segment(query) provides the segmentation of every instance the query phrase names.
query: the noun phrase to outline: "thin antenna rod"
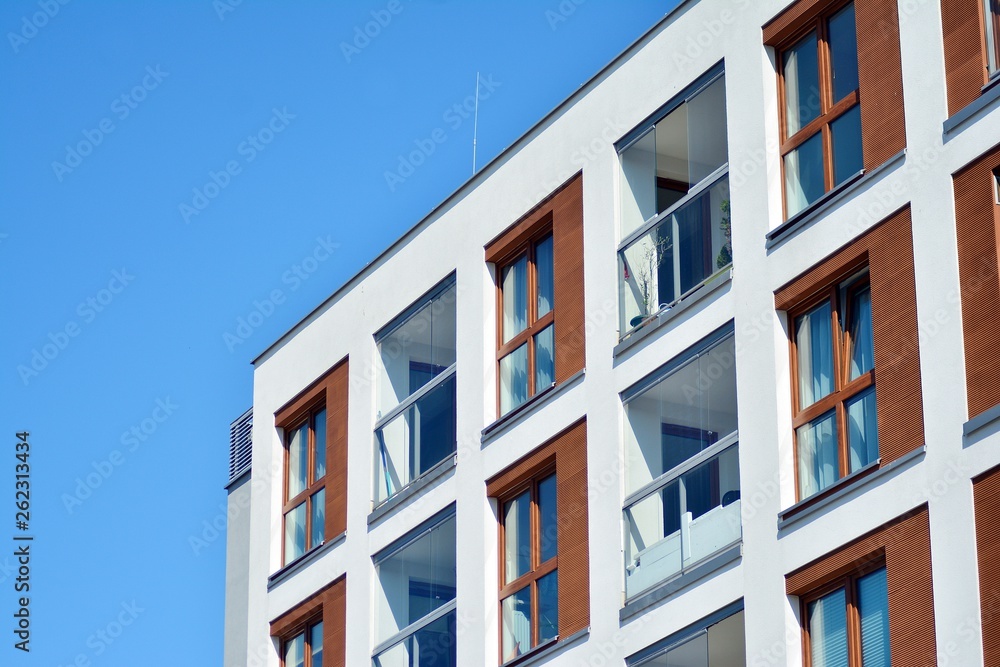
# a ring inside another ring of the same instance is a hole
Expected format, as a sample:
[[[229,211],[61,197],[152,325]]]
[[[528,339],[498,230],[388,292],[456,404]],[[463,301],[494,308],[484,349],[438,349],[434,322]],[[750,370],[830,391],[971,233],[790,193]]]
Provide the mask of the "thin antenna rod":
[[[473,155],[472,174],[476,174],[476,150],[478,126],[478,100],[479,102],[478,94],[480,82],[480,73],[477,71],[475,97],[474,131],[473,144]]]

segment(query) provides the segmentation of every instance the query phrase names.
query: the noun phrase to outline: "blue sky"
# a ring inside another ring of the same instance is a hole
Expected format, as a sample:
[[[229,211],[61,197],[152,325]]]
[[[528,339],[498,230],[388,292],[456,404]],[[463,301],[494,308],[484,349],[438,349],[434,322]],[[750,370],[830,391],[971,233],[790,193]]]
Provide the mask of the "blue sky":
[[[8,444],[0,455],[0,663],[7,665],[221,665],[226,536],[205,526],[224,521],[229,423],[251,405],[251,360],[471,175],[473,125],[463,106],[482,72],[477,163],[484,165],[673,7],[673,1],[464,2],[440,0],[309,2],[231,0],[145,3],[73,0],[5,0],[0,6],[0,134],[0,269],[3,273],[2,433]],[[14,649],[14,614],[17,610],[14,534],[35,536],[30,548],[30,654]],[[15,529],[15,432],[30,431],[31,515],[27,532]],[[400,164],[417,150],[419,165]]]

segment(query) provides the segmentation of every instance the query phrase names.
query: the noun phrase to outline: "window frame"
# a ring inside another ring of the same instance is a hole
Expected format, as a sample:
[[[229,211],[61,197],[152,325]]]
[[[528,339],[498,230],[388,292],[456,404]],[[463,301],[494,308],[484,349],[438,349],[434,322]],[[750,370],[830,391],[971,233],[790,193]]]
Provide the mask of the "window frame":
[[[536,350],[535,337],[549,326],[553,326],[553,365],[555,365],[555,347],[556,341],[554,330],[558,305],[555,295],[555,240],[551,216],[547,216],[546,220],[537,230],[495,261],[496,299],[496,330],[497,414],[501,417],[514,412],[548,387],[536,388]],[[527,307],[525,328],[504,344],[503,340],[503,271],[526,256],[526,283]],[[526,343],[527,347],[526,371],[528,384],[527,395],[524,401],[512,407],[505,414],[501,410],[501,394],[502,390],[500,366],[502,360]],[[552,243],[553,284],[552,306],[548,312],[538,318],[537,246],[549,239]],[[553,373],[553,386],[557,382]]]
[[[499,563],[498,572],[498,613],[500,665],[512,665],[539,647],[559,641],[560,637],[557,626],[555,636],[539,642],[539,629],[540,625],[538,581],[549,574],[558,573],[559,547],[557,540],[555,555],[541,563],[541,543],[539,497],[539,487],[542,482],[552,478],[558,488],[556,463],[552,462],[538,469],[497,498]],[[525,492],[529,491],[530,569],[525,573],[505,585],[506,565],[505,551],[506,541],[506,531],[504,519],[504,506]],[[529,586],[531,603],[531,645],[520,655],[506,661],[503,654],[503,601]],[[555,498],[557,523],[558,525],[558,491]],[[559,601],[557,596],[556,603],[557,611]]]
[[[282,565],[286,566],[326,542],[327,537],[325,524],[323,531],[323,538],[319,543],[310,545],[312,531],[313,497],[324,488],[324,520],[327,512],[325,493],[326,484],[330,469],[329,452],[325,452],[326,468],[322,477],[310,480],[314,475],[316,443],[315,424],[316,415],[321,412],[326,412],[326,420],[330,418],[324,400],[313,404],[304,410],[302,414],[283,428],[283,462],[282,546]],[[303,425],[307,425],[306,464],[306,487],[294,496],[289,498],[290,448],[291,438]],[[290,560],[286,551],[285,532],[287,528],[287,514],[304,503],[306,507],[305,535],[306,539],[303,553]],[[324,436],[325,447],[328,438],[328,434]]]
[[[993,81],[1000,72],[1000,2],[996,0],[982,0],[981,6],[983,13],[983,23],[986,53],[987,77],[989,81]]]
[[[792,395],[792,427],[796,499],[800,501],[821,496],[838,482],[851,474],[846,405],[852,399],[874,387],[876,365],[873,357],[872,368],[853,380],[849,380],[849,355],[852,343],[850,331],[852,325],[850,307],[854,295],[866,288],[871,289],[870,270],[866,261],[862,266],[856,267],[843,278],[835,281],[787,311],[789,331]],[[801,404],[797,338],[799,317],[824,303],[829,303],[831,312],[831,337],[834,387],[830,393],[804,408]],[[800,496],[798,429],[820,419],[833,409],[837,434],[838,478],[828,486],[808,496]]]
[[[820,585],[799,596],[799,605],[801,624],[803,655],[803,667],[812,667],[811,652],[811,639],[809,629],[810,617],[808,611],[809,604],[831,593],[843,588],[845,592],[846,618],[846,632],[848,667],[863,667],[861,660],[860,612],[857,585],[859,580],[866,576],[882,570],[888,570],[884,553],[854,569]],[[887,594],[886,607],[888,614],[888,596]]]
[[[848,6],[855,4],[855,0],[837,0],[819,12],[775,46],[778,91],[779,133],[779,154],[781,169],[782,206],[783,220],[789,219],[785,157],[817,134],[821,135],[823,157],[824,195],[838,187],[835,183],[831,124],[856,106],[860,106],[860,76],[857,88],[840,100],[831,100],[833,95],[831,53],[829,41],[829,19]],[[820,111],[816,118],[803,126],[792,136],[788,136],[786,89],[784,70],[785,54],[811,33],[815,33],[817,42],[818,81],[820,89]],[[808,209],[815,201],[807,203],[800,211]],[[858,137],[862,150],[863,159],[863,137]],[[855,26],[857,17],[855,6]]]
[[[298,623],[290,629],[282,633],[280,638],[279,661],[280,667],[287,667],[285,660],[285,654],[288,643],[296,639],[299,635],[303,635],[303,667],[314,667],[312,663],[311,636],[315,626],[324,623],[323,610],[320,606],[317,611]],[[325,645],[322,650],[326,650]]]

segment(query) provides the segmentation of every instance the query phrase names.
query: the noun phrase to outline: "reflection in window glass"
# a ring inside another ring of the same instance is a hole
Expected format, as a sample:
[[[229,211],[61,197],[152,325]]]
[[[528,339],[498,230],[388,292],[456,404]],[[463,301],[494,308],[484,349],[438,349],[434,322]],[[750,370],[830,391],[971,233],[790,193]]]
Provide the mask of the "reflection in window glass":
[[[834,186],[840,185],[848,178],[861,171],[863,167],[860,105],[856,105],[831,123],[831,130],[833,146],[834,180]]]
[[[503,343],[508,342],[527,327],[527,257],[525,256],[503,269],[501,280],[503,319],[502,325]]]
[[[288,448],[288,492],[287,499],[291,499],[305,489],[307,485],[307,474],[308,456],[307,452],[308,440],[308,422],[292,432]]]
[[[854,8],[852,3],[830,18],[828,24],[831,67],[831,75],[833,87],[833,103],[839,102],[848,94],[858,89],[859,85],[858,66],[858,50]]]
[[[311,667],[322,667],[323,641],[323,623],[320,622],[312,626],[310,633],[310,648],[312,655]]]
[[[853,380],[870,371],[874,368],[874,350],[873,346],[871,290],[869,285],[855,292],[851,300],[849,318],[851,323],[850,336],[851,343],[849,380]]]
[[[290,511],[285,516],[285,562],[288,563],[305,553],[306,547],[306,503],[304,502]]]
[[[813,602],[808,605],[810,651],[812,667],[848,667],[846,602],[845,601],[845,590],[841,588]]]
[[[527,586],[502,601],[502,643],[503,661],[506,662],[530,650],[532,625],[531,612],[531,587]]]
[[[540,563],[544,563],[557,555],[558,529],[557,513],[556,476],[552,475],[539,482],[538,489],[538,507],[540,542]]]
[[[848,441],[850,453],[850,472],[853,472],[877,460],[879,456],[876,409],[876,398],[875,387],[872,388],[849,400],[846,404],[848,427]]]
[[[820,115],[820,96],[816,34],[812,33],[797,44],[783,53],[783,74],[785,93],[786,138],[790,137]]]
[[[531,568],[530,492],[526,491],[516,498],[505,503],[503,517],[505,543],[504,547],[505,561],[505,583],[509,583],[527,573]]]
[[[786,215],[791,217],[821,197],[825,190],[822,140],[822,133],[817,133],[784,156],[785,177]]]
[[[814,422],[801,426],[796,430],[799,480],[799,498],[806,498],[828,487],[840,478],[837,447],[838,445],[835,412],[830,412]]]
[[[309,548],[317,546],[324,541],[325,515],[325,487],[316,492],[311,498],[312,515],[311,516],[311,533],[310,537]]]
[[[797,356],[799,395],[799,410],[803,409],[830,394],[834,389],[831,307],[829,301],[824,303],[796,319],[795,328],[795,341]]]
[[[552,310],[553,306],[554,283],[553,264],[553,240],[550,236],[536,245],[537,306],[537,317],[540,318]]]
[[[857,585],[859,613],[862,666],[867,667],[889,667],[890,663],[889,628],[887,586],[887,573],[884,567],[860,578]]]
[[[313,480],[317,480],[324,476],[326,472],[326,410],[321,410],[314,415],[314,465]]]
[[[299,634],[292,639],[285,642],[284,663],[285,667],[304,667],[304,660],[305,652],[304,648],[305,634]]]
[[[554,325],[550,325],[535,336],[535,389],[537,393],[551,386],[555,381],[554,338]]]
[[[553,572],[538,579],[538,644],[558,636],[558,583],[557,572]]]
[[[528,397],[528,367],[527,344],[523,344],[500,360],[500,414],[502,415],[517,407],[526,401]]]

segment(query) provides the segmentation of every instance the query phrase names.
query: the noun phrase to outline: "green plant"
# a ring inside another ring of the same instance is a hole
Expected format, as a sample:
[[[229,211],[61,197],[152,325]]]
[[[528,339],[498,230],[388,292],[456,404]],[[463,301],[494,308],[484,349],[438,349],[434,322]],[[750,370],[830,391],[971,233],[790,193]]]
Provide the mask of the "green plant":
[[[716,268],[722,268],[732,263],[731,226],[731,219],[730,200],[726,199],[721,202],[720,208],[721,210],[721,217],[719,225],[721,231],[726,239],[722,246],[716,260]]]

